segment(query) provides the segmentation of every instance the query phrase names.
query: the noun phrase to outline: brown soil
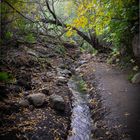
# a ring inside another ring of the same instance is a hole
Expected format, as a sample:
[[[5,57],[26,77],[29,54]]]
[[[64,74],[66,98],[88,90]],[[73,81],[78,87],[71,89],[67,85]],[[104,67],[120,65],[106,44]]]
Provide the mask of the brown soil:
[[[96,105],[96,100],[100,100],[97,104],[98,107],[92,107],[93,111],[94,111],[93,116],[93,118],[95,121],[97,129],[97,134],[96,138],[98,139],[102,139],[121,140],[125,138],[128,138],[134,140],[139,140],[140,138],[140,112],[139,108],[140,94],[140,86],[132,84],[128,81],[128,77],[129,73],[128,71],[124,70],[123,71],[116,67],[113,67],[100,60],[99,58],[93,57],[88,58],[84,53],[84,55],[80,57],[88,62],[81,66],[80,71],[82,73],[85,80],[88,84],[91,89],[90,93],[94,104]],[[98,119],[94,119],[97,118],[94,116],[98,116]],[[100,112],[94,110],[101,110]]]

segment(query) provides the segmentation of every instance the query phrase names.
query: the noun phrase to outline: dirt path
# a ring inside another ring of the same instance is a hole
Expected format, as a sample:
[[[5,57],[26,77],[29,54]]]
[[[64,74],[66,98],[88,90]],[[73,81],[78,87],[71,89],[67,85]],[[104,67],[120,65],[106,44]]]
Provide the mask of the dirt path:
[[[100,63],[96,63],[94,64],[95,70],[96,70],[95,75],[97,79],[100,83],[101,84],[97,86],[101,89],[101,94],[103,99],[103,103],[106,107],[110,109],[110,113],[105,118],[109,125],[114,126],[119,123],[123,125],[121,126],[127,127],[129,132],[131,133],[133,138],[135,139],[139,137],[140,139],[140,136],[137,130],[140,130],[140,124],[139,115],[140,111],[139,111],[140,91],[140,86],[133,85],[128,81],[127,77],[127,73],[115,69],[105,64]]]
[[[96,86],[98,94],[100,94],[102,101],[102,107],[106,108],[108,113],[109,114],[105,115],[104,121],[109,128],[114,129],[117,131],[118,135],[124,134],[126,133],[132,135],[127,137],[130,139],[135,140],[139,140],[140,138],[140,115],[139,117],[140,112],[139,108],[140,94],[140,86],[131,84],[128,80],[128,73],[124,71],[119,70],[116,68],[114,68],[107,64],[106,63],[98,62],[94,60],[96,58],[87,58],[88,62],[81,66],[81,70],[85,75],[87,79],[93,75],[94,75],[95,79],[94,83],[96,83]],[[87,56],[82,56],[85,60]]]

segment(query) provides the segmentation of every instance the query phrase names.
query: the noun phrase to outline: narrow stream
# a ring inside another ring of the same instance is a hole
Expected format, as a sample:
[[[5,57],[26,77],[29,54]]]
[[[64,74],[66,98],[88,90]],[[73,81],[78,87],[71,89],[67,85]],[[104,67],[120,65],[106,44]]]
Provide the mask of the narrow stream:
[[[68,86],[71,91],[73,95],[72,101],[72,105],[73,109],[72,110],[71,127],[72,132],[71,136],[68,137],[68,140],[91,140],[91,121],[90,110],[88,106],[88,95],[80,90],[80,88],[79,84],[78,84],[81,79],[80,77],[76,76],[75,76],[71,78],[68,83]]]

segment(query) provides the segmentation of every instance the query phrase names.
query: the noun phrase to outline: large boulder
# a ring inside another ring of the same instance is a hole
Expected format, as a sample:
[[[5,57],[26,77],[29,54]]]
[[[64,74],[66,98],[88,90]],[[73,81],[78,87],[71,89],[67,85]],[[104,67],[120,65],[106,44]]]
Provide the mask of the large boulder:
[[[51,107],[59,111],[65,111],[65,103],[63,97],[55,94],[52,94],[49,99],[50,101],[50,103]]]
[[[132,79],[131,81],[133,82],[131,83],[138,84],[140,83],[140,72],[136,74],[135,74]]]
[[[139,34],[136,34],[133,39],[132,44],[134,55],[137,59],[140,64],[140,43]]]
[[[27,96],[28,101],[36,107],[42,106],[45,101],[45,94],[39,93],[35,94],[32,94]]]

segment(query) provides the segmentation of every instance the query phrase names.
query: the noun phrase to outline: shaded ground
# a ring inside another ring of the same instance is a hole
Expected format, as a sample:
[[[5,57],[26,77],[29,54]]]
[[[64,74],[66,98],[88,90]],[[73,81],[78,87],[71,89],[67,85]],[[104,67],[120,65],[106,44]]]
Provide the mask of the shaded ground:
[[[128,80],[128,72],[119,70],[118,68],[115,68],[103,62],[101,62],[96,59],[92,57],[93,58],[88,59],[88,62],[81,66],[80,71],[82,71],[83,75],[86,78],[84,79],[90,83],[88,84],[93,84],[96,88],[97,95],[100,96],[101,102],[102,103],[101,108],[105,107],[105,110],[101,112],[106,112],[103,119],[102,118],[98,119],[97,124],[102,120],[101,127],[106,126],[105,132],[99,132],[102,133],[106,133],[108,136],[106,139],[109,139],[109,134],[113,133],[112,138],[110,135],[110,139],[113,139],[119,140],[124,138],[127,137],[133,140],[140,139],[140,112],[139,108],[140,94],[140,86],[138,85],[131,84]],[[85,58],[86,60],[87,55],[85,55],[80,58]],[[96,113],[92,116],[94,117]]]
[[[1,57],[1,71],[6,71],[13,74],[14,78],[12,82],[7,84],[0,83],[1,92],[0,99],[1,99],[0,104],[0,139],[2,140],[7,139],[11,140],[20,139],[28,139],[51,140],[60,139],[62,140],[67,138],[68,132],[70,126],[71,106],[71,93],[68,89],[67,84],[59,82],[58,77],[58,73],[57,68],[61,66],[65,60],[65,67],[69,67],[70,60],[65,59],[64,56],[60,55],[59,53],[55,51],[53,47],[45,47],[38,45],[32,46],[28,46],[22,45],[18,48],[10,47],[9,48],[5,47],[1,48],[2,52]],[[26,96],[30,94],[34,94],[35,93],[44,93],[46,96],[46,100],[43,106],[37,108],[31,105],[26,108],[19,106],[19,100],[26,98]],[[55,93],[63,97],[66,105],[65,112],[58,112],[50,106],[49,96]]]

